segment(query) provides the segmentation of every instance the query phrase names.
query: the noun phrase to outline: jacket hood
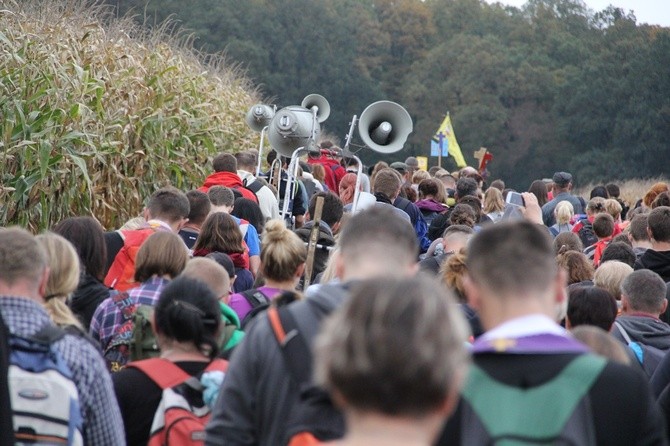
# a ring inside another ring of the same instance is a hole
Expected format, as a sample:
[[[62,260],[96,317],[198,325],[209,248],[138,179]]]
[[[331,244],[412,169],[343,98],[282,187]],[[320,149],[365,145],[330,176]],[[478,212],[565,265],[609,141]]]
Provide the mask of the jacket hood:
[[[418,200],[415,204],[420,210],[425,211],[423,210],[440,213],[446,211],[447,207],[436,201],[432,199]]]
[[[215,172],[207,177],[204,183],[203,188],[208,189],[211,187],[219,185],[231,188],[236,187],[244,187],[241,179],[236,173],[226,172]]]
[[[652,317],[625,315],[617,318],[616,320],[625,330],[633,341],[636,341],[642,344],[652,346],[664,351],[670,350],[670,325]],[[616,333],[618,329],[615,324],[611,330]]]

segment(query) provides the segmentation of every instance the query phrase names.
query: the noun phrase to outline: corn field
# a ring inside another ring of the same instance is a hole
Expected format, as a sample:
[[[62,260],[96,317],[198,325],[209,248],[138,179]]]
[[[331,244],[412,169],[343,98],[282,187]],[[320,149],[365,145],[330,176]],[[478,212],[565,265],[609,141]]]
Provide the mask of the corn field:
[[[173,32],[169,25],[150,32],[141,30],[129,19],[115,19],[105,8],[88,0],[0,0],[0,226],[19,225],[35,231],[47,228],[68,216],[93,215],[107,228],[114,228],[139,213],[146,198],[159,187],[170,184],[184,190],[200,184],[211,169],[209,161],[213,155],[222,151],[234,152],[257,145],[257,136],[244,124],[244,114],[251,105],[259,100],[258,93],[234,66],[230,66],[220,57],[209,57],[207,62],[192,50],[188,39]]]

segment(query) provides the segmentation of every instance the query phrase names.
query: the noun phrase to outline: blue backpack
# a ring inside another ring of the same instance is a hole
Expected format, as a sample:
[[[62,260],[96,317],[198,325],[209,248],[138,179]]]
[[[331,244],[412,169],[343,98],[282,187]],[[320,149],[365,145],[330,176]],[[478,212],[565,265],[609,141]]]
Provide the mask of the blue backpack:
[[[8,378],[13,416],[14,433],[17,444],[54,444],[83,445],[82,427],[83,423],[80,409],[78,392],[71,371],[60,354],[53,348],[53,344],[65,335],[64,331],[52,325],[47,325],[30,338],[20,337],[11,333],[9,338],[10,360]]]

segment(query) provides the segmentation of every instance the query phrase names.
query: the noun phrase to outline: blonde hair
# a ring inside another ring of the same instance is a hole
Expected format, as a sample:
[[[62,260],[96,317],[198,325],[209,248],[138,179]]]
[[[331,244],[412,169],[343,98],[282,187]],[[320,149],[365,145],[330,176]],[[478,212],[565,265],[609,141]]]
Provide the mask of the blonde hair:
[[[624,279],[630,275],[633,271],[633,268],[629,265],[617,260],[611,260],[602,263],[595,272],[594,279],[594,286],[607,290],[617,300],[621,300],[621,285]]]
[[[611,215],[615,221],[621,217],[622,207],[620,203],[615,199],[606,199],[605,204],[605,208],[607,213]]]
[[[466,303],[467,299],[464,286],[464,279],[467,272],[467,257],[465,249],[461,249],[458,253],[454,253],[445,260],[440,268],[439,275],[442,282],[447,288],[452,290],[455,294],[457,301],[461,303]]]
[[[261,269],[263,276],[272,280],[281,281],[287,281],[294,277],[298,267],[306,261],[307,253],[306,247],[303,241],[294,233],[286,227],[283,221],[277,219],[268,221],[265,226],[260,257],[261,263]]]
[[[413,174],[412,179],[412,184],[416,184],[418,185],[423,180],[432,178],[428,172],[422,170],[418,170]]]
[[[502,212],[505,208],[505,204],[503,200],[502,193],[500,190],[494,187],[489,187],[486,192],[484,198],[484,204],[483,209],[484,213],[488,214],[494,212]]]
[[[555,209],[556,224],[563,225],[568,224],[574,215],[574,207],[569,201],[565,200],[558,203]]]
[[[337,275],[336,266],[336,261],[340,254],[339,248],[336,244],[336,246],[330,253],[326,267],[323,272],[321,276],[320,283],[324,284],[329,282],[335,279],[340,279]]]
[[[82,330],[84,329],[80,322],[71,311],[66,302],[69,296],[77,289],[80,278],[80,262],[78,254],[72,244],[63,237],[54,233],[48,232],[35,237],[45,251],[50,271],[46,287],[44,306],[55,324],[62,326],[73,325]]]

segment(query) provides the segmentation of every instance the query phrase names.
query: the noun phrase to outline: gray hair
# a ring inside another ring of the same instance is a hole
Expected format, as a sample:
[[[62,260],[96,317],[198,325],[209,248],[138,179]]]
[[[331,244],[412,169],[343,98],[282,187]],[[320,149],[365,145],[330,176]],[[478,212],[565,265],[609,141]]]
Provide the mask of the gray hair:
[[[0,281],[10,286],[21,281],[26,281],[34,284],[37,289],[41,275],[47,266],[47,260],[46,253],[32,234],[25,230],[17,227],[10,228],[0,228]]]
[[[621,286],[622,295],[626,297],[632,310],[653,313],[659,313],[666,298],[667,289],[666,284],[658,274],[650,270],[642,269],[633,272],[629,275],[624,280]]]

